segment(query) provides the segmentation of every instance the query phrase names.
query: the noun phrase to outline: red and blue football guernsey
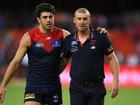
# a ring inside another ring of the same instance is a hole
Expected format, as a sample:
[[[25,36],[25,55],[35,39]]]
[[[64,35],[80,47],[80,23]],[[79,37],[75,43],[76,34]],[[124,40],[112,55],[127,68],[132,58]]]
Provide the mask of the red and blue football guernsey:
[[[55,82],[59,82],[60,81],[59,76],[59,71],[60,59],[61,51],[63,36],[63,31],[61,29],[54,27],[52,32],[48,34],[41,33],[41,32],[39,28],[40,27],[36,27],[28,32],[29,35],[31,40],[31,44],[27,51],[28,56],[29,60],[29,71],[28,75],[27,84],[43,85],[49,83]]]

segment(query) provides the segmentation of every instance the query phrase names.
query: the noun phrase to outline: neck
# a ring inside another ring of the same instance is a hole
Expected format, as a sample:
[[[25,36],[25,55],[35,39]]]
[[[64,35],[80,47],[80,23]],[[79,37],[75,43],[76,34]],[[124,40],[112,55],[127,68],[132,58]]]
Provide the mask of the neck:
[[[90,35],[90,29],[89,29],[85,31],[78,31],[77,33],[79,37],[89,37]]]

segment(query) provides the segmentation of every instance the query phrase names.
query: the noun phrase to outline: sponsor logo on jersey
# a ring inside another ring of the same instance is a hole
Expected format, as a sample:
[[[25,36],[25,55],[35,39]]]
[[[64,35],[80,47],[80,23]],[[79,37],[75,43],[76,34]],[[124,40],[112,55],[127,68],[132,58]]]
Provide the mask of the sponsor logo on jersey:
[[[38,47],[43,47],[45,45],[42,43],[36,43],[35,46]]]
[[[25,95],[25,99],[34,99],[35,98],[35,94],[34,93],[30,93]]]
[[[51,38],[52,37],[47,37],[46,40],[50,40]]]
[[[56,40],[52,42],[52,47],[57,47],[61,46],[61,41],[60,40]]]
[[[54,95],[53,98],[53,102],[56,103],[58,102],[59,96],[58,95]]]

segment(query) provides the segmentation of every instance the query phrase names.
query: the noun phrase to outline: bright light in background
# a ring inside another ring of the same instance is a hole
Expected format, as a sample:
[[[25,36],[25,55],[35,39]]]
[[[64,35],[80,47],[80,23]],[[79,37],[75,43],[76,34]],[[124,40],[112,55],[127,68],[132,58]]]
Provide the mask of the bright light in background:
[[[121,65],[120,68],[120,85],[126,87],[140,87],[140,66],[132,66],[130,67],[125,65]],[[65,86],[69,86],[71,78],[70,77],[69,72],[70,68],[70,64],[67,65],[67,66],[61,75],[60,74],[61,81],[64,87]],[[112,76],[109,65],[105,65],[105,83],[106,85],[110,85],[112,82]],[[26,54],[22,62],[23,65],[26,66],[28,65],[28,59],[27,54]]]
[[[122,65],[121,64],[120,71],[120,86],[129,87],[140,87],[140,66],[134,67],[130,67]],[[69,65],[68,65],[63,73],[60,75],[62,84],[65,86],[69,86],[70,81],[69,70]],[[105,77],[106,75],[105,79],[105,83],[106,85],[110,85],[112,82],[112,76],[109,65],[105,65]]]

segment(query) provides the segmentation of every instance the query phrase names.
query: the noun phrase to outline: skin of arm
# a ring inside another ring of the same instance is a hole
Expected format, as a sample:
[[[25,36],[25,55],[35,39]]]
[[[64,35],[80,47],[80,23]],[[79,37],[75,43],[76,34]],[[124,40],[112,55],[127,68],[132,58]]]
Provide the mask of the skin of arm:
[[[119,87],[119,74],[120,68],[118,60],[114,52],[112,52],[112,53],[107,56],[107,57],[109,61],[110,66],[113,77],[113,80],[112,85],[110,89],[111,97],[114,98],[118,95]]]
[[[62,29],[63,31],[64,38],[71,34],[69,31]]]
[[[0,102],[3,102],[6,91],[6,87],[8,83],[16,72],[17,71],[20,64],[23,58],[26,53],[28,47],[30,43],[30,39],[27,33],[25,34],[24,35],[21,40],[18,48],[14,58],[13,59],[10,63],[7,69],[2,82],[0,88]]]

